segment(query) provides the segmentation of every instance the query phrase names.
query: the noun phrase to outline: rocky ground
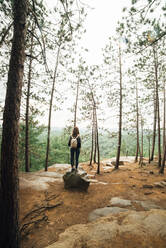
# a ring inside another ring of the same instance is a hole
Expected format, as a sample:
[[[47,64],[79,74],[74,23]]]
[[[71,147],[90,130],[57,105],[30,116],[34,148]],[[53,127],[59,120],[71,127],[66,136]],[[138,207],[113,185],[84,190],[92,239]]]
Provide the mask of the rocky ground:
[[[101,171],[100,176],[96,174],[96,165],[89,167],[86,163],[80,165],[79,174],[86,172],[88,177],[91,182],[87,192],[80,192],[76,190],[65,190],[62,177],[66,171],[70,170],[70,165],[54,165],[49,168],[48,172],[20,173],[20,218],[23,248],[42,248],[46,247],[53,248],[60,248],[65,247],[76,248],[138,248],[161,248],[166,246],[166,175],[158,175],[158,169],[155,161],[152,165],[147,164],[141,168],[139,165],[133,162],[133,158],[120,158],[124,161],[118,171],[113,169],[113,160],[105,160],[101,165]]]

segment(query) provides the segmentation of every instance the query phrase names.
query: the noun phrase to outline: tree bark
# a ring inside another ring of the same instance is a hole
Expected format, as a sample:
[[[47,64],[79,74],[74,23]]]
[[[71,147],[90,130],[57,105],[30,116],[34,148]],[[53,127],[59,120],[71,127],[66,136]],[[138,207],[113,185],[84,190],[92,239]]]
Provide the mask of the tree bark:
[[[158,128],[158,165],[160,168],[161,164],[161,145],[160,130],[160,108],[159,103],[158,88],[159,87],[158,84],[158,64],[156,51],[154,46],[153,45],[154,61],[155,76],[156,90],[156,106],[157,112]]]
[[[88,165],[92,166],[93,155],[94,143],[94,105],[93,107],[92,120],[92,136],[91,149],[90,162],[90,164]]]
[[[165,92],[165,82],[164,80],[163,87],[164,85],[163,90],[163,158],[164,156],[164,152],[166,137],[165,133],[165,129],[166,115],[166,107]]]
[[[150,163],[150,137],[148,137],[149,149],[149,165]]]
[[[53,101],[53,97],[55,88],[55,84],[57,72],[58,65],[59,61],[60,47],[59,45],[58,49],[57,54],[55,67],[53,81],[51,93],[50,103],[49,112],[48,125],[47,140],[46,156],[45,165],[45,171],[49,170],[48,169],[48,162],[49,152],[50,142],[50,138],[51,122],[52,106]]]
[[[27,90],[26,101],[26,105],[25,122],[25,171],[28,172],[30,171],[30,166],[29,145],[29,109],[30,93],[31,83],[32,65],[33,57],[32,59],[33,49],[33,35],[31,36],[30,53],[29,64],[28,81]],[[34,28],[31,29],[34,31]]]
[[[95,113],[94,116],[94,163],[96,163],[97,148],[97,120],[96,113],[96,109],[94,108]]]
[[[165,81],[164,84],[164,110],[162,111],[164,111],[163,115],[164,113],[163,122],[164,120],[163,127],[163,154],[161,167],[159,171],[159,173],[164,174],[165,163],[166,157],[166,142],[165,138],[166,140],[165,131],[165,127],[166,115],[165,110],[166,112],[166,105],[165,107],[166,102],[165,97]]]
[[[155,84],[154,87],[154,117],[153,126],[153,130],[152,145],[151,156],[150,161],[153,161],[154,157],[155,144],[156,138],[156,132],[157,118],[157,110],[156,97],[156,93]]]
[[[97,115],[96,107],[96,103],[94,97],[94,95],[91,88],[91,93],[94,109],[94,115],[95,129],[96,142],[96,146],[98,147],[96,147],[98,154],[98,161],[97,174],[100,174],[100,152],[99,145],[98,130]]]
[[[140,159],[139,163],[141,166],[142,168],[143,162],[143,120],[141,117],[141,146]]]
[[[98,163],[97,161],[98,165],[97,170],[97,174],[100,174],[100,153],[99,144],[98,129],[97,115],[96,110],[96,104],[95,107],[95,114],[96,128],[95,132],[96,134],[96,146],[98,158]]]
[[[8,75],[7,88],[4,111],[3,117],[3,121],[2,142],[1,148],[0,181],[0,221],[1,225],[0,230],[0,247],[7,248],[20,248],[19,235],[19,204],[18,181],[18,139],[19,129],[20,107],[22,88],[23,73],[25,56],[25,47],[26,27],[27,9],[28,9],[26,0],[13,0],[14,31],[12,42],[12,47]]]
[[[121,138],[122,122],[122,70],[121,55],[121,48],[119,44],[119,62],[120,78],[120,99],[119,114],[119,127],[118,142],[117,154],[116,159],[115,169],[118,169],[119,167],[120,154],[121,146]]]
[[[136,125],[137,139],[136,149],[135,162],[139,161],[138,160],[138,155],[140,150],[139,147],[139,113],[138,98],[138,93],[137,80],[136,82]]]
[[[165,163],[166,157],[166,143],[165,145],[163,155],[162,163],[160,168],[159,173],[164,174]]]

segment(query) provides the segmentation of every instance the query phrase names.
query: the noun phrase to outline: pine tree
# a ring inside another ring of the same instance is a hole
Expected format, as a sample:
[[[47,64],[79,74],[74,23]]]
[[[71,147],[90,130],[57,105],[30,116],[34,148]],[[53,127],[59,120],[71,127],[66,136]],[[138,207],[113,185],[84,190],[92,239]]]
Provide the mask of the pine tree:
[[[1,162],[0,166],[1,170],[1,175],[0,177],[1,181],[0,188],[0,221],[1,225],[0,232],[0,247],[8,247],[16,248],[20,247],[19,238],[19,220],[18,222],[19,214],[19,206],[18,183],[18,140],[19,126],[20,108],[22,85],[24,64],[25,54],[24,55],[25,48],[26,26],[27,14],[28,10],[27,1],[21,0],[14,0],[12,5],[14,20],[14,30],[12,44],[12,48],[10,60],[8,77],[6,97],[3,118],[2,144],[1,147]]]

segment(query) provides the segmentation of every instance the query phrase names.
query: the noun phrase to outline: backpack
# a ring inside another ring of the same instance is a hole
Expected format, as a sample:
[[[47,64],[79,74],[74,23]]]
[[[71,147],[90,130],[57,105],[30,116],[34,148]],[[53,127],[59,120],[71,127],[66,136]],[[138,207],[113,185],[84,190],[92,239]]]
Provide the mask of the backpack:
[[[77,148],[77,137],[72,137],[71,139],[71,143],[70,147],[73,148]]]

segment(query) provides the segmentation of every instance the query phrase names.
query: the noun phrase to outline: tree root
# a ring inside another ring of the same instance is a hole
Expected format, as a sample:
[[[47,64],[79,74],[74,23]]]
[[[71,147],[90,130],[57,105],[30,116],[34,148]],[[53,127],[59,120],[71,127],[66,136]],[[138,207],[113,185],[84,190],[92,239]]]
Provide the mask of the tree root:
[[[25,215],[22,220],[23,221],[28,217],[34,213],[38,213],[36,214],[38,215],[45,211],[46,210],[48,210],[59,206],[62,205],[63,202],[59,202],[61,203],[58,203],[54,205],[52,205],[42,206],[38,208],[33,210]],[[31,219],[34,218],[33,216]]]
[[[28,222],[22,225],[22,226],[19,231],[21,235],[22,231],[23,232],[27,235],[28,234],[30,230],[27,231],[27,229],[30,225],[34,224],[35,225],[43,221],[47,221],[48,219],[48,218],[45,214],[43,217],[34,221]]]

